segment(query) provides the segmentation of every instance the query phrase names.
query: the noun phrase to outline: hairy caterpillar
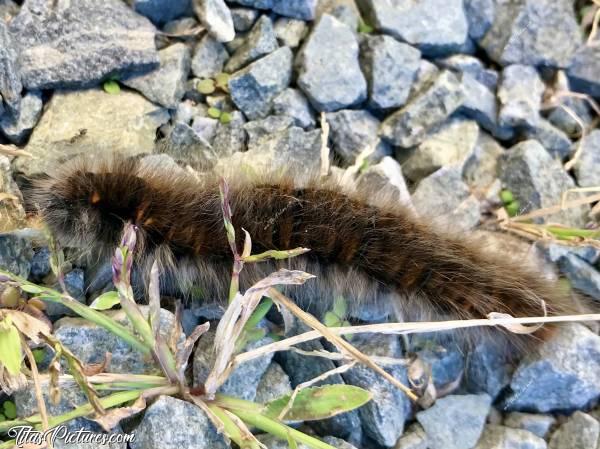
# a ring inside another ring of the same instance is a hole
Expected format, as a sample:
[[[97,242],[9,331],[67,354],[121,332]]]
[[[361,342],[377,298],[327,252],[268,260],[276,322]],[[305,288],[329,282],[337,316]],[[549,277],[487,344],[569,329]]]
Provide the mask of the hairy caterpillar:
[[[541,316],[544,312],[544,304],[550,316],[572,311],[571,299],[539,274],[512,261],[484,252],[466,238],[456,238],[437,231],[398,204],[375,206],[369,204],[357,194],[345,194],[339,186],[308,183],[298,186],[288,180],[253,180],[246,176],[234,176],[229,179],[233,224],[237,230],[246,229],[251,235],[255,252],[272,249],[311,248],[307,255],[283,261],[246,265],[240,284],[245,287],[274,270],[275,266],[304,270],[318,277],[301,287],[290,287],[287,291],[300,305],[318,313],[329,308],[334,297],[341,294],[350,301],[351,314],[368,304],[405,321],[484,318],[491,312],[509,313],[514,316]],[[79,159],[66,164],[53,175],[35,183],[33,199],[46,223],[63,245],[89,248],[100,257],[110,255],[118,241],[125,222],[133,222],[139,229],[136,264],[146,274],[155,258],[166,275],[164,285],[175,285],[183,294],[199,288],[205,298],[213,300],[226,298],[231,267],[231,254],[223,227],[217,176],[198,177],[184,171],[145,165],[138,160],[117,158],[99,163]],[[496,340],[520,343],[536,339],[511,336],[495,330],[489,333]]]

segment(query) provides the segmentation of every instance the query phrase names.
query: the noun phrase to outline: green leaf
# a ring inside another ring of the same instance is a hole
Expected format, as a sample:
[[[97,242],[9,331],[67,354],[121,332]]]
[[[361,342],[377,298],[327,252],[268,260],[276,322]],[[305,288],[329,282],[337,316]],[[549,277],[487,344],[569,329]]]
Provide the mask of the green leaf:
[[[262,328],[253,328],[255,329],[250,329],[245,331],[245,335],[246,344],[250,342],[254,342],[264,338],[267,332],[267,330]]]
[[[365,21],[361,19],[359,20],[358,31],[359,33],[363,33],[368,34],[373,32],[374,30],[374,28],[366,23]]]
[[[509,216],[513,217],[518,215],[520,210],[520,202],[515,200],[505,206],[505,208]]]
[[[6,400],[3,404],[3,413],[6,418],[11,419],[11,420],[16,419],[17,415],[17,411],[16,406],[14,402],[9,400]]]
[[[222,113],[220,110],[214,107],[210,107],[207,112],[210,118],[219,119]]]
[[[23,291],[28,293],[37,295],[45,291],[45,289],[36,285],[30,284],[23,284],[19,286]]]
[[[0,422],[6,421],[7,419],[4,415],[0,413]]]
[[[204,79],[199,81],[196,85],[196,89],[201,93],[205,95],[209,95],[215,92],[215,84],[214,80],[210,79]]]
[[[120,85],[114,80],[108,80],[103,83],[103,88],[105,92],[109,94],[116,95],[120,93]]]
[[[340,318],[344,318],[347,314],[347,302],[343,296],[337,296],[334,301],[332,312],[335,314]]]
[[[506,205],[513,202],[514,201],[514,197],[513,193],[509,190],[502,190],[500,193],[500,198],[502,202]]]
[[[296,421],[308,421],[325,419],[343,413],[353,410],[367,403],[372,397],[371,393],[357,386],[336,384],[319,387],[313,387],[302,390],[298,393],[292,406],[285,416],[285,420]],[[287,405],[290,399],[291,394],[274,400],[267,404],[262,414],[267,417],[275,419]]]
[[[227,112],[223,112],[220,116],[220,122],[223,124],[227,124],[231,122],[232,120],[232,116],[231,114]]]
[[[110,309],[116,305],[119,304],[120,300],[119,295],[117,291],[110,291],[104,293],[95,299],[89,307],[93,309],[100,310],[106,310]]]
[[[268,298],[263,298],[260,303],[256,308],[251,316],[246,323],[245,328],[247,330],[255,328],[258,324],[267,314],[273,305],[273,301]]]
[[[330,311],[327,311],[325,315],[323,320],[323,324],[328,327],[339,327],[341,323],[339,317],[334,313]]]
[[[11,318],[7,316],[0,324],[0,361],[11,375],[16,375],[20,372],[22,360],[21,347],[21,341],[18,330],[12,324]]]
[[[35,362],[38,364],[42,363],[45,358],[46,354],[46,350],[42,348],[32,349],[32,353],[34,357]]]
[[[222,73],[217,74],[215,78],[216,83],[216,87],[226,92],[229,92],[228,81],[229,83],[230,75],[227,73],[222,72]]]

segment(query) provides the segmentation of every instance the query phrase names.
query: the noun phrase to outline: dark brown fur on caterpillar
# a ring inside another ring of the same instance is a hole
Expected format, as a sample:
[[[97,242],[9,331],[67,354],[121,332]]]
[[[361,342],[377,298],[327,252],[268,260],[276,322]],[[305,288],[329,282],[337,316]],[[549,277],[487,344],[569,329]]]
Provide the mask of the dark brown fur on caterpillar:
[[[318,313],[329,308],[336,294],[348,298],[352,313],[368,304],[405,321],[484,318],[493,311],[518,316],[543,316],[545,304],[549,316],[573,311],[572,300],[539,274],[513,262],[484,252],[466,238],[456,238],[437,231],[398,204],[372,206],[357,194],[346,194],[339,186],[308,183],[299,186],[288,180],[254,179],[238,175],[229,179],[233,223],[237,230],[245,229],[251,234],[255,253],[271,249],[311,248],[306,255],[285,261],[247,265],[242,278],[242,288],[274,270],[274,264],[315,274],[317,278],[300,287],[290,287],[286,292],[302,305]],[[184,171],[161,170],[133,160],[117,159],[101,163],[90,163],[83,160],[71,162],[47,179],[37,182],[33,197],[44,220],[63,245],[87,248],[100,257],[109,256],[118,242],[124,223],[131,222],[139,227],[137,264],[146,273],[155,258],[166,275],[184,294],[200,287],[206,299],[226,299],[231,267],[231,256],[223,226],[217,176],[198,177]],[[504,340],[503,331],[489,331],[495,340]],[[521,344],[523,337],[509,336],[508,340]]]

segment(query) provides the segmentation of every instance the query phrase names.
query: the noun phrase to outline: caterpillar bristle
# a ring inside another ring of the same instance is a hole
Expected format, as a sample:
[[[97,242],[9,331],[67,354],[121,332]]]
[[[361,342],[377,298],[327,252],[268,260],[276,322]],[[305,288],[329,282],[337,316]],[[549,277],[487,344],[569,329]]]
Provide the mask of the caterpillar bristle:
[[[252,237],[254,252],[301,247],[312,249],[307,255],[275,263],[247,265],[241,285],[246,287],[278,266],[309,271],[318,277],[304,286],[290,288],[286,291],[302,305],[318,313],[329,308],[334,297],[341,295],[350,300],[351,312],[372,303],[406,321],[484,318],[493,311],[519,317],[564,314],[576,310],[569,296],[524,264],[485,251],[472,239],[452,236],[432,229],[425,220],[416,218],[412,211],[394,203],[375,206],[357,193],[348,193],[336,183],[306,182],[299,186],[286,177],[254,179],[241,175],[229,177],[233,224],[237,230],[246,229]],[[231,262],[230,250],[223,227],[217,176],[199,177],[184,171],[163,170],[146,166],[140,160],[116,158],[98,163],[83,159],[72,161],[47,178],[34,183],[32,199],[49,228],[64,245],[88,248],[92,253],[108,255],[113,251],[126,222],[133,222],[139,228],[137,263],[143,273],[148,272],[152,261],[157,260],[165,275],[183,294],[198,286],[210,300],[226,298]],[[545,325],[544,330],[526,338],[495,329],[479,331],[481,335],[517,346],[533,345],[552,330]]]

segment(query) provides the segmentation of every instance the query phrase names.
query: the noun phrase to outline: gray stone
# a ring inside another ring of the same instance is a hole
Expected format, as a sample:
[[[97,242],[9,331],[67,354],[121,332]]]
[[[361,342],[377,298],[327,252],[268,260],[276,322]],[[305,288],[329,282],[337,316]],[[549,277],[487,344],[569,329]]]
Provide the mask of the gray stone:
[[[274,28],[278,39],[281,45],[290,47],[291,48],[295,48],[299,46],[301,41],[305,38],[308,32],[308,28],[306,22],[298,19],[280,18],[275,23]]]
[[[172,114],[172,119],[173,123],[181,122],[189,125],[195,117],[200,117],[198,116],[206,117],[208,109],[206,105],[202,104],[197,104],[189,100],[185,100],[178,104],[177,108]]]
[[[431,376],[431,380],[438,391],[442,390],[460,380],[464,369],[464,358],[457,346],[449,344],[444,347],[432,340],[424,340],[417,343],[416,354],[421,361],[425,363],[430,370]]]
[[[357,181],[357,188],[361,191],[366,193],[365,198],[376,201],[380,198],[384,198],[392,204],[397,203],[401,204],[411,210],[414,210],[412,203],[410,194],[399,163],[391,157],[385,155],[380,162],[374,165],[370,165],[360,176]]]
[[[487,52],[491,58],[502,65],[515,64],[522,64],[536,66],[567,67],[573,54],[581,44],[581,33],[575,17],[573,3],[551,0],[523,0],[516,2],[497,2],[495,19],[491,28],[479,43]]]
[[[558,264],[561,272],[567,277],[574,288],[584,293],[594,299],[600,301],[600,273],[593,265],[573,254],[567,254],[559,259]]]
[[[186,14],[191,10],[191,0],[130,0],[130,3],[134,10],[140,14],[149,18],[154,24],[163,24]]]
[[[339,154],[346,163],[352,164],[360,153],[370,146],[377,144],[378,138],[377,134],[380,124],[379,120],[366,110],[341,110],[336,112],[326,114],[326,119],[330,127],[330,141],[335,152]]]
[[[18,145],[23,145],[41,116],[43,105],[41,92],[31,91],[24,96],[21,101],[19,112],[14,119],[9,113],[0,117],[0,132],[8,139],[12,142]]]
[[[271,108],[273,99],[289,85],[292,72],[292,51],[287,47],[283,47],[252,63],[245,68],[233,74],[228,81],[232,100],[241,111],[250,119],[262,118],[267,116]]]
[[[26,226],[25,218],[25,211],[23,205],[23,199],[20,191],[16,183],[13,178],[11,163],[10,159],[6,156],[0,155],[0,192],[9,195],[4,201],[0,201],[0,228],[0,232],[8,231],[24,227]]]
[[[600,185],[600,170],[598,170],[600,162],[600,130],[593,130],[583,138],[579,145],[583,146],[582,147],[581,153],[574,167],[575,176],[577,180],[577,184],[582,187],[592,187]]]
[[[361,418],[364,433],[380,445],[388,447],[393,446],[404,431],[404,425],[411,413],[411,403],[409,398],[400,390],[371,369],[363,366],[356,366],[341,375],[347,383],[367,389],[373,394],[373,399],[358,410]],[[368,355],[396,358],[401,358],[402,354],[399,338],[395,335],[355,335],[352,340],[352,344],[362,352]],[[385,368],[389,373],[405,385],[408,383],[406,368],[402,364]]]
[[[581,127],[577,120],[562,107],[559,106],[550,110],[550,114],[548,116],[548,120],[556,127],[564,132],[571,137],[581,136]],[[586,127],[590,126],[593,118],[586,100],[578,98],[568,97],[562,99],[561,104],[570,109]]]
[[[18,60],[19,56],[18,42],[10,33],[5,22],[0,18],[0,110],[3,103],[12,115],[18,115],[20,108],[22,86],[20,69]]]
[[[319,357],[312,357],[308,362],[306,356],[292,351],[286,351],[281,353],[281,358],[280,362],[284,370],[289,376],[293,388],[302,383],[310,380],[328,371],[335,369],[335,365],[331,360]],[[361,422],[358,410],[353,410],[333,417],[325,420],[315,422],[316,427],[324,434],[332,435],[342,438],[348,437],[361,427]],[[314,386],[318,386],[336,384],[345,384],[344,380],[340,374],[334,374],[315,384]],[[324,350],[323,346],[318,340],[315,340],[298,345],[299,348],[306,351]],[[290,332],[289,336],[295,335],[303,332],[307,330],[303,325],[296,322]]]
[[[248,150],[260,150],[263,138],[269,138],[269,135],[279,132],[284,131],[293,126],[293,119],[286,116],[269,116],[268,118],[248,122],[243,126],[248,136]]]
[[[511,148],[501,159],[500,170],[501,179],[506,188],[513,192],[516,199],[520,201],[524,213],[532,210],[556,205],[561,203],[562,194],[575,186],[574,182],[564,170],[560,163],[552,158],[548,152],[537,141],[529,140],[520,143]],[[545,221],[575,226],[583,226],[587,220],[586,216],[589,208],[581,206],[546,216],[538,221]]]
[[[582,45],[574,55],[569,65],[567,73],[569,77],[571,88],[575,91],[584,93],[596,97],[600,96],[600,48],[596,45]]]
[[[314,107],[319,111],[331,112],[361,103],[367,97],[367,85],[358,61],[359,49],[355,34],[347,26],[325,13],[313,28],[303,47],[299,51],[297,60],[298,70],[298,85],[308,97]]]
[[[479,343],[475,347],[468,355],[466,363],[465,378],[465,384],[469,392],[478,393],[486,392],[493,399],[497,398],[501,391],[509,385],[514,367],[508,359],[505,352],[499,346],[492,343],[484,341]]]
[[[237,7],[239,8],[230,8],[234,25],[235,30],[238,32],[244,32],[250,30],[256,21],[259,14],[256,10],[249,8]]]
[[[328,444],[331,445],[337,449],[358,449],[358,448],[344,440],[335,437],[329,436],[323,437],[323,441]]]
[[[318,0],[273,0],[273,4],[272,8],[273,12],[282,16],[290,17],[307,21],[312,21],[315,17]]]
[[[478,202],[462,179],[462,170],[458,167],[443,167],[421,181],[418,185],[412,196],[413,203],[418,213],[428,219],[439,221],[439,226],[451,224],[457,229],[470,230],[478,224],[480,219],[480,206]]]
[[[486,425],[481,438],[477,444],[473,449],[547,449],[546,441],[525,430],[513,429],[496,425],[489,424]]]
[[[360,46],[361,54],[361,66],[368,83],[369,106],[376,109],[383,109],[396,108],[404,105],[408,98],[410,90],[420,65],[421,53],[416,49],[407,44],[401,43],[389,36],[365,36]]]
[[[219,388],[218,392],[238,398],[252,401],[255,399],[259,382],[262,378],[271,363],[273,357],[273,353],[261,357],[242,364],[235,368],[225,383]],[[216,356],[214,352],[214,343],[215,331],[212,330],[203,335],[195,350],[193,358],[193,373],[195,386],[203,385],[213,367]],[[263,337],[262,339],[250,343],[246,346],[246,350],[256,349],[274,341],[268,337]]]
[[[191,61],[190,49],[184,43],[177,43],[159,51],[160,64],[159,68],[149,73],[128,78],[122,81],[124,84],[142,93],[146,98],[167,108],[175,109],[185,93],[186,83],[190,69]]]
[[[305,129],[311,128],[316,125],[315,115],[307,99],[300,90],[293,88],[287,88],[278,95],[273,101],[273,113],[279,115],[284,115],[292,118],[295,125]]]
[[[326,12],[334,17],[349,27],[352,31],[357,31],[359,26],[360,18],[356,9],[347,4],[340,4],[335,7],[335,0],[334,1],[334,5],[331,6]]]
[[[271,9],[273,6],[274,0],[231,0],[234,2],[241,5],[258,9]]]
[[[561,449],[565,448],[574,449],[592,449],[597,447],[600,442],[600,423],[590,415],[577,410],[572,416],[553,433],[548,446],[549,449]]]
[[[110,0],[100,3],[94,0],[59,1],[57,8],[44,0],[33,0],[27,2],[10,24],[10,29],[20,48],[19,62],[23,86],[30,90],[75,87],[88,87],[109,76],[119,75],[124,76],[148,71],[158,66],[159,60],[154,41],[155,29],[147,19],[135,13],[120,0]]]
[[[381,136],[390,141],[393,145],[408,148],[418,144],[424,140],[428,131],[445,120],[451,114],[463,104],[464,96],[459,80],[449,71],[445,70],[429,85],[415,95],[403,108],[389,116],[382,124],[379,132]]]
[[[556,422],[556,418],[551,415],[536,414],[516,412],[511,412],[504,418],[504,426],[512,428],[526,430],[543,439],[547,436],[551,428]]]
[[[48,247],[43,247],[35,250],[33,258],[31,261],[30,279],[36,282],[41,282],[43,278],[47,276],[51,272],[50,257],[50,251]]]
[[[104,361],[107,352],[113,354],[110,362],[104,370],[109,373],[156,374],[162,373],[161,369],[150,357],[146,357],[137,349],[132,347],[119,337],[100,326],[82,318],[65,317],[55,322],[54,327],[54,334],[57,339],[77,356],[83,363],[90,364],[100,363]],[[170,312],[161,308],[159,329],[160,334],[167,342],[175,322],[175,316]],[[131,330],[133,328],[127,316],[123,310],[111,310],[106,313],[114,319]],[[143,315],[147,316],[148,306],[140,306]],[[183,343],[182,337],[178,341],[178,345]]]
[[[14,168],[28,176],[47,172],[49,167],[58,160],[64,161],[80,154],[95,155],[119,153],[126,156],[153,152],[157,127],[169,121],[169,114],[166,110],[150,102],[137,93],[122,91],[117,95],[112,95],[98,89],[78,91],[56,91],[47,105],[43,115],[33,132],[25,149],[37,158],[16,157]]]
[[[30,241],[14,233],[0,233],[0,268],[26,279],[29,275],[32,259],[34,254],[31,245]]]
[[[581,409],[600,397],[600,337],[581,324],[573,323],[558,328],[556,334],[540,346],[536,352],[527,356],[518,367],[511,381],[512,394],[507,397],[504,406],[506,410],[547,412],[564,410]]]
[[[464,0],[465,11],[469,27],[469,36],[476,41],[482,38],[493,24],[495,15],[495,0]]]
[[[235,31],[233,21],[230,10],[223,0],[194,0],[193,3],[195,13],[200,21],[214,38],[220,42],[231,42],[235,37]]]
[[[422,427],[418,423],[414,423],[416,424],[411,425],[398,440],[395,445],[393,449],[429,449],[429,442],[426,434]]]
[[[551,124],[547,119],[539,118],[537,122],[534,124],[525,128],[522,136],[526,139],[531,139],[539,141],[548,152],[555,158],[562,160],[568,157],[571,152],[572,143],[568,136],[562,131]]]
[[[468,156],[463,165],[463,178],[468,185],[472,188],[483,191],[488,189],[497,179],[498,167],[498,163],[500,156],[504,153],[504,149],[496,140],[486,133],[479,131],[479,137],[472,152]]]
[[[569,254],[573,254],[591,264],[594,264],[600,260],[600,249],[592,246],[572,246],[564,245],[550,241],[547,242],[541,241],[536,243],[536,245],[541,248],[545,255],[551,262],[556,263],[563,257]]]
[[[229,56],[223,44],[218,41],[211,36],[207,34],[199,41],[194,50],[191,63],[192,74],[199,78],[212,78],[223,71],[223,67]]]
[[[69,295],[84,305],[86,300],[84,290],[84,271],[80,269],[75,269],[64,275],[64,284]],[[77,314],[70,309],[63,305],[58,303],[43,300],[46,306],[45,311],[46,314],[54,319],[60,316],[77,316]],[[61,289],[61,285],[57,283],[52,287],[60,292]]]
[[[217,129],[219,122],[218,120],[208,117],[200,116],[196,116],[193,120],[191,127],[197,135],[203,139],[211,145],[216,134]]]
[[[227,62],[225,66],[225,70],[230,73],[234,72],[244,67],[248,64],[272,52],[278,48],[277,39],[273,28],[273,24],[269,16],[263,15],[258,20],[245,38],[243,44],[238,48]]]
[[[403,41],[416,46],[426,55],[435,56],[459,52],[467,40],[468,34],[468,24],[464,9],[463,0],[427,0],[416,2],[409,0],[358,0],[357,3],[368,23],[384,34],[389,34]],[[442,10],[445,14],[439,14]]]
[[[501,126],[535,126],[539,118],[539,111],[541,107],[542,96],[545,88],[544,84],[535,68],[530,66],[518,65],[512,65],[505,68],[502,74],[501,83],[498,89],[498,98],[500,103],[499,120]]]
[[[158,152],[165,153],[170,156],[175,160],[184,164],[189,164],[194,167],[204,169],[212,167],[216,162],[217,157],[210,143],[199,134],[190,126],[183,123],[176,123],[171,129],[167,137],[157,143]]]
[[[134,449],[230,449],[230,444],[226,442],[223,436],[218,433],[211,421],[200,407],[185,401],[168,396],[160,396],[155,402],[146,409],[142,420],[135,430],[136,438],[129,446]]]
[[[271,401],[289,394],[292,392],[292,389],[289,376],[286,374],[278,363],[272,362],[269,366],[260,380],[256,389],[256,394],[254,401],[258,403],[264,404]]]
[[[409,101],[416,97],[419,94],[431,85],[435,79],[439,76],[440,72],[439,68],[434,64],[425,59],[421,59],[418,70],[416,74],[415,79],[411,88],[409,96]]]
[[[486,394],[479,395],[453,395],[438,399],[432,407],[416,414],[417,421],[423,426],[429,440],[429,448],[434,449],[470,449],[475,445],[482,433],[486,419],[491,407],[491,398]]]
[[[243,126],[246,121],[242,113],[238,111],[231,112],[232,119],[229,123],[224,124],[219,121],[212,144],[214,152],[220,157],[227,156],[246,150],[247,134]]]
[[[458,119],[449,121],[433,132],[421,143],[417,147],[411,155],[402,165],[404,174],[413,181],[418,181],[443,167],[454,166],[462,167],[468,157],[474,150],[479,138],[479,128],[476,122]]]
[[[12,0],[0,0],[0,19],[7,23],[15,16],[18,14],[20,8],[19,5]]]
[[[492,91],[495,92],[498,82],[499,76],[497,71],[490,68],[486,68],[482,62],[474,56],[462,54],[457,54],[445,58],[436,60],[436,63],[440,65],[440,67],[451,70],[455,72],[469,74],[477,81],[485,86]]]

